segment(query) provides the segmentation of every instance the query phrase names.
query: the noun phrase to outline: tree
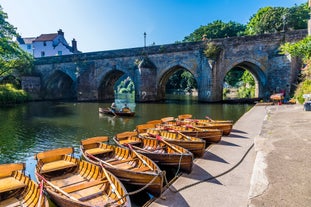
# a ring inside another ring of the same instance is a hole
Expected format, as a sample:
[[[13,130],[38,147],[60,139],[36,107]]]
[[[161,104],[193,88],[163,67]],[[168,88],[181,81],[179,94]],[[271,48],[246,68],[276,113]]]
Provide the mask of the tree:
[[[306,3],[299,6],[295,6],[290,8],[278,7],[264,7],[258,10],[258,12],[251,17],[249,22],[246,27],[246,32],[244,34],[251,35],[280,32],[284,30],[288,30],[303,29],[307,28],[307,21],[309,17],[309,9]]]
[[[184,38],[183,42],[188,42],[201,41],[203,37],[203,36],[208,39],[221,38],[237,36],[242,35],[246,28],[245,25],[235,22],[231,21],[227,23],[225,23],[220,20],[217,20],[205,26],[201,26],[188,36]]]
[[[6,13],[5,13],[0,4],[0,82],[4,78],[8,76],[25,74],[30,72],[33,66],[33,59],[31,55],[21,49],[16,42],[12,40],[18,36],[15,28],[8,22],[6,20],[8,17]]]
[[[196,81],[193,76],[190,72],[186,70],[180,69],[170,76],[170,77],[167,83],[166,88],[168,90],[172,89],[175,90],[179,89],[186,90],[197,89],[197,85]]]
[[[303,61],[305,65],[305,67],[301,69],[300,79],[298,79],[298,84],[297,88],[295,92],[295,97],[301,104],[304,101],[303,94],[310,94],[311,92],[311,37],[309,36],[295,43],[286,43],[281,46],[281,52],[284,54],[290,54],[291,56],[300,57]]]

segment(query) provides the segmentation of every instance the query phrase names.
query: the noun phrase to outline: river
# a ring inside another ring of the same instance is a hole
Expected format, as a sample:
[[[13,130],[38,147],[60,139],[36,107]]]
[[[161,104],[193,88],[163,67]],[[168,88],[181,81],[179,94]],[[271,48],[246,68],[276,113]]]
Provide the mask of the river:
[[[29,174],[34,180],[34,169],[36,162],[34,159],[35,154],[42,151],[55,148],[73,146],[75,149],[75,156],[80,156],[79,149],[80,140],[88,137],[105,135],[111,137],[118,133],[135,129],[136,125],[144,123],[148,121],[170,116],[176,117],[180,114],[190,113],[196,118],[203,118],[207,115],[214,119],[229,119],[236,121],[254,105],[246,104],[221,104],[201,103],[191,100],[176,100],[159,103],[128,103],[129,107],[136,112],[134,117],[129,118],[115,117],[104,115],[98,113],[98,108],[111,106],[109,103],[64,102],[31,102],[14,106],[0,107],[0,163],[22,162],[26,162],[26,174]]]

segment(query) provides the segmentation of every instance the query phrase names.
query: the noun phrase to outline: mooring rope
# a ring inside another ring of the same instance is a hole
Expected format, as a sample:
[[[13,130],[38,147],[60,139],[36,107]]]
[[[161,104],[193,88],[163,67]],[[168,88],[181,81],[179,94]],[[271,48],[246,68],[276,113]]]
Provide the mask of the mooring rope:
[[[219,174],[218,175],[207,178],[192,184],[190,184],[181,188],[177,190],[171,189],[170,185],[168,188],[171,192],[176,193],[177,193],[188,188],[192,187],[204,182],[220,177],[230,172],[242,163],[247,155],[253,147],[254,145],[254,143],[253,143],[244,154],[241,159],[240,159],[238,163],[237,163],[232,167],[224,172]],[[165,176],[166,181],[167,183],[167,180]]]
[[[126,194],[122,196],[116,200],[112,202],[106,204],[105,207],[108,207],[119,201],[124,198],[128,196],[130,196],[138,193],[144,190],[150,186],[158,177],[159,176],[155,176],[153,179],[144,186],[141,188],[137,190],[129,192]],[[164,176],[162,177],[166,178],[165,173],[165,171],[163,171],[158,175]],[[122,205],[124,205],[123,203]]]

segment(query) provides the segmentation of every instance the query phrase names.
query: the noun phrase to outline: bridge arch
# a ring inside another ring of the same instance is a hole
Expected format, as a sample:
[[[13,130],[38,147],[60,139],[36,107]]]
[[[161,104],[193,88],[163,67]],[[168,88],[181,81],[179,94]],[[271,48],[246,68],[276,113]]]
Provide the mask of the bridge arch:
[[[230,63],[224,72],[224,76],[219,79],[225,81],[225,77],[229,71],[235,68],[240,68],[249,71],[252,75],[254,79],[255,83],[255,97],[258,98],[263,98],[265,94],[264,95],[264,90],[266,86],[267,80],[266,74],[264,72],[265,68],[260,62],[253,59],[247,58],[241,58]],[[223,83],[222,85],[222,91],[223,89]]]
[[[126,75],[131,78],[132,82],[133,81],[133,77],[132,77],[126,72],[122,70],[116,69],[105,72],[101,75],[99,83],[97,87],[98,93],[98,100],[101,101],[110,101],[115,99],[114,91],[114,87],[116,83],[122,76]]]
[[[48,94],[44,97],[47,99],[75,99],[77,98],[76,89],[77,84],[76,83],[76,77],[71,74],[69,74],[65,71],[61,70],[55,70],[51,75],[46,78],[45,87],[44,85],[45,90],[45,94]]]
[[[173,74],[179,70],[185,70],[191,73],[193,76],[196,82],[198,83],[198,81],[196,77],[194,76],[195,72],[192,70],[187,68],[187,66],[179,64],[176,64],[164,70],[163,71],[160,76],[158,82],[158,95],[160,99],[161,100],[165,99],[165,92],[167,83],[169,79]]]

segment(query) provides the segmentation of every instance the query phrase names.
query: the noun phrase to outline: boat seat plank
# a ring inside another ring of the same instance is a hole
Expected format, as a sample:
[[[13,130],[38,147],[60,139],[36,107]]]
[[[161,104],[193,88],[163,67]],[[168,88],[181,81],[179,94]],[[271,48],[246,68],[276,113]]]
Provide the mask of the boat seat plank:
[[[87,195],[78,199],[78,200],[83,202],[84,201],[90,200],[99,196],[103,195],[104,191],[102,189],[101,191],[97,191],[94,193],[90,195]]]
[[[136,136],[137,134],[137,132],[132,131],[134,132],[129,131],[127,132],[125,132],[117,134],[116,137],[118,140],[127,139],[129,137]]]
[[[108,182],[108,180],[94,180],[94,181],[82,183],[77,185],[65,187],[61,189],[68,193],[70,193],[81,190],[92,187]]]
[[[52,150],[47,151],[45,152],[41,152],[36,155],[36,159],[40,160],[45,159],[51,157],[59,156],[68,154],[72,154],[74,151],[75,150],[71,147],[67,148],[60,148]]]
[[[141,172],[150,171],[150,168],[146,166],[138,168],[131,169],[133,170],[131,171],[137,172]]]
[[[120,169],[127,170],[132,169],[135,167],[127,163],[119,163],[118,165],[117,163],[117,168]]]
[[[118,142],[122,145],[131,144],[133,145],[142,143],[140,142],[142,141],[129,140],[121,140]]]
[[[20,171],[24,169],[25,169],[25,164],[23,163],[12,163],[8,164],[1,164],[0,167],[0,178],[11,176],[11,175],[13,171]]]
[[[94,144],[95,143],[107,142],[109,140],[108,136],[96,136],[98,137],[94,137],[83,140],[81,142],[82,145]]]
[[[84,152],[94,155],[102,154],[106,153],[111,152],[114,150],[112,149],[97,148],[91,148],[93,149],[89,149]]]
[[[133,161],[135,160],[132,158],[130,158],[128,159],[117,160],[115,161],[109,162],[110,164],[115,165],[128,162]]]
[[[18,207],[22,206],[22,202],[15,198],[16,197],[11,197],[13,198],[10,198],[0,202],[0,207]]]
[[[78,164],[64,160],[60,160],[56,161],[47,163],[44,164],[41,169],[41,173],[45,173],[54,171],[59,170],[60,170],[76,166]]]
[[[27,185],[22,182],[12,177],[7,177],[5,178],[1,178],[0,181],[0,193],[6,192],[9,191],[14,190],[25,187]]]

